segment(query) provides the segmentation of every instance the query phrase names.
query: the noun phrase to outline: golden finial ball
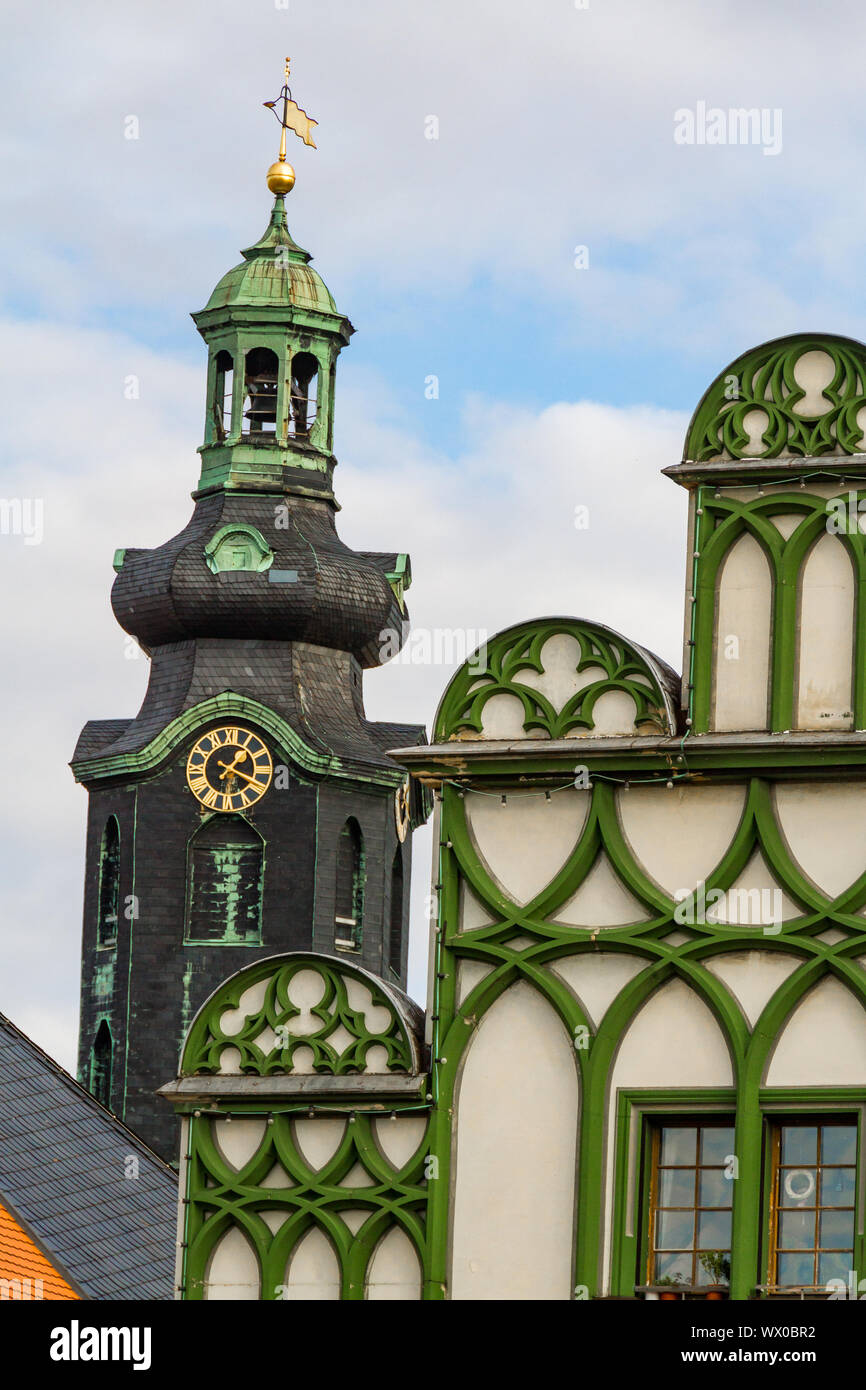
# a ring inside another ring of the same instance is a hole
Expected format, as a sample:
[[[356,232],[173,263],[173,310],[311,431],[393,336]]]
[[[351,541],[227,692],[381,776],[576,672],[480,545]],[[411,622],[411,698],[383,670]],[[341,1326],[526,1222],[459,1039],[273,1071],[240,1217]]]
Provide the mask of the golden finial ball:
[[[277,161],[270,166],[267,173],[267,184],[270,191],[276,195],[284,195],[291,191],[295,183],[295,172],[293,167],[285,161]]]

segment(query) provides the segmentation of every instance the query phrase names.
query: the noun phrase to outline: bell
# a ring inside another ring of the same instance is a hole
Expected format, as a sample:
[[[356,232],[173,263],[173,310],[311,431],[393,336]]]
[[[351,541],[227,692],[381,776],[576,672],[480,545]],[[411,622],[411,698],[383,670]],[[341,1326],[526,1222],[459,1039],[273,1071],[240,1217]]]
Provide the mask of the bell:
[[[259,432],[267,425],[276,426],[277,394],[277,373],[259,372],[246,377],[246,388],[249,404],[244,413],[246,419],[250,420],[250,432]]]

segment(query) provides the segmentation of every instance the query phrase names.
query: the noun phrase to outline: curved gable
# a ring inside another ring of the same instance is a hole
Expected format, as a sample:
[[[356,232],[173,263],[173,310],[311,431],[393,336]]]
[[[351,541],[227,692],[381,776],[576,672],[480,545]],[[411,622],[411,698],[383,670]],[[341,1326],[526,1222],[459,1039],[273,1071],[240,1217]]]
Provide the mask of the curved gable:
[[[420,1068],[419,1021],[412,1001],[367,971],[330,956],[302,951],[261,959],[228,978],[200,1008],[190,1029],[181,1059],[180,1076],[203,1074],[249,1074],[263,1076],[296,1072],[341,1075],[356,1073],[418,1072]]]
[[[686,437],[684,459],[698,463],[712,460],[851,455],[866,451],[866,346],[854,340],[827,334],[796,334],[757,346],[741,355],[717,376],[697,406]]]
[[[462,665],[447,687],[436,716],[433,742],[477,738],[557,738],[595,736],[676,734],[678,677],[653,654],[603,625],[569,617],[551,617],[520,624],[493,636]]]

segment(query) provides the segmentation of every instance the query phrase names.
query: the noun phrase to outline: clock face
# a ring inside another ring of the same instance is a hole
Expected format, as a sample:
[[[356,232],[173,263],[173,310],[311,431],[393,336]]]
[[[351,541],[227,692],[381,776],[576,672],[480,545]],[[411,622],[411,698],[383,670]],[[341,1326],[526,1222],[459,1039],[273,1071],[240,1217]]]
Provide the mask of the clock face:
[[[189,787],[201,804],[210,810],[222,812],[243,811],[259,800],[270,786],[273,769],[270,753],[260,738],[244,727],[227,725],[213,729],[198,740],[189,755],[186,773]]]

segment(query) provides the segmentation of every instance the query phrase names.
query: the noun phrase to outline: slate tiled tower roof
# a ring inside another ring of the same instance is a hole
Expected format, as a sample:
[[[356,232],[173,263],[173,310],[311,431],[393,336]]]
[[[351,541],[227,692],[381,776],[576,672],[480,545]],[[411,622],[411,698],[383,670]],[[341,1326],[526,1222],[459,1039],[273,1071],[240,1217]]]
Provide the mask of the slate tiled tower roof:
[[[167,1300],[173,1297],[176,1227],[176,1180],[173,1171],[70,1076],[7,1019],[0,1014],[0,1280],[43,1280],[42,1296],[49,1299]]]
[[[81,1079],[168,1159],[176,1155],[175,1119],[154,1092],[176,1072],[180,1045],[196,1009],[225,977],[259,955],[300,949],[344,952],[366,968],[405,984],[411,830],[429,814],[424,794],[404,787],[405,775],[385,750],[425,740],[423,726],[367,721],[361,676],[399,651],[409,626],[404,594],[412,578],[407,554],[352,551],[337,535],[332,446],[337,356],[354,331],[287,228],[283,197],[277,196],[266,232],[220,282],[203,311],[193,316],[209,350],[202,463],[191,519],[179,534],[153,550],[127,549],[115,553],[114,614],[151,659],[148,691],[135,718],[90,721],[79,736],[72,768],[90,794],[82,965],[80,1071]],[[252,781],[217,760],[235,794],[226,807],[202,802],[186,765],[195,746],[235,736],[265,750],[274,772],[267,790],[248,806],[240,794]]]

